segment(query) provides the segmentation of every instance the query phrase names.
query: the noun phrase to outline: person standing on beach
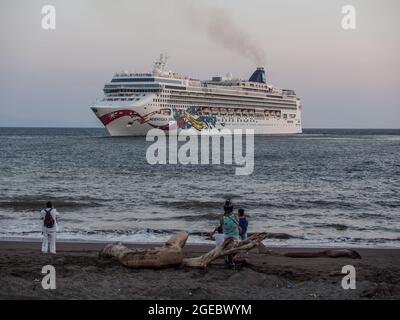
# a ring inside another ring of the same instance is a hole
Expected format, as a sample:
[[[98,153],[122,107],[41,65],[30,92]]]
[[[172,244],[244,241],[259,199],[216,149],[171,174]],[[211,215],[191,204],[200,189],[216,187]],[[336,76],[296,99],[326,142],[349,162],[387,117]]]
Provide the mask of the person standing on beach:
[[[50,201],[46,205],[46,209],[42,209],[40,213],[42,224],[42,236],[43,234],[42,251],[44,253],[48,253],[49,250],[51,254],[56,254],[56,235],[58,224],[57,226],[57,221],[59,214]]]
[[[244,210],[245,209],[240,209],[238,210],[239,222],[239,234],[240,240],[245,240],[247,237],[248,221],[245,215]]]

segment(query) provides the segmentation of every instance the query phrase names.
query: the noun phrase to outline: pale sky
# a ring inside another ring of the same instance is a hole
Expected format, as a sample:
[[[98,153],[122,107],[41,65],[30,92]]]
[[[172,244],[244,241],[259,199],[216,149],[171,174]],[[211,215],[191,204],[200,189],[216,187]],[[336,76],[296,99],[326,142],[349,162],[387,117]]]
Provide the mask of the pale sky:
[[[231,72],[233,76],[247,79],[258,65],[250,56],[257,49],[266,55],[267,82],[280,87],[294,89],[303,102],[303,127],[308,128],[400,128],[400,105],[398,96],[400,91],[400,0],[221,0],[217,1],[159,0],[142,1],[130,0],[0,0],[0,126],[100,127],[100,123],[88,107],[100,94],[103,86],[117,70],[151,71],[154,60],[163,51],[170,56],[168,68],[193,78],[204,79]],[[56,7],[56,30],[46,31],[41,28],[42,5],[50,4]],[[356,9],[356,30],[344,30],[341,26],[342,6],[352,4]],[[225,27],[231,42],[241,42],[225,44],[216,35]],[[208,30],[209,23],[219,30],[212,34]]]

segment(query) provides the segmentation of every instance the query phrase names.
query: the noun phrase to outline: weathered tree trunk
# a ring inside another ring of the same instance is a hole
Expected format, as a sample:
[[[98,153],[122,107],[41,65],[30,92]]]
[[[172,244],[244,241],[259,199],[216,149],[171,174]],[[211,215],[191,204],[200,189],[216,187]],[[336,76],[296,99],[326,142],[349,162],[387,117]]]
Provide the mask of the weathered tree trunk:
[[[262,243],[258,248],[258,253],[274,256],[282,256],[292,258],[315,258],[320,257],[331,258],[335,258],[346,257],[354,259],[361,259],[361,255],[357,251],[349,249],[332,249],[320,251],[313,251],[291,252],[281,253],[276,251],[267,249]]]
[[[184,266],[191,267],[205,268],[213,261],[220,257],[238,253],[244,251],[248,251],[254,248],[259,246],[262,240],[266,239],[266,233],[254,233],[249,237],[245,240],[241,241],[237,241],[231,238],[226,239],[222,245],[215,248],[209,252],[201,256],[193,258],[185,258],[182,263]]]
[[[261,243],[269,235],[266,233],[254,233],[245,240],[239,241],[230,238],[226,239],[222,245],[215,248],[201,256],[197,257],[184,259],[182,249],[185,245],[188,238],[188,233],[184,232],[178,232],[167,241],[164,246],[145,249],[146,248],[129,248],[121,244],[110,244],[106,246],[100,251],[99,256],[107,258],[116,258],[119,262],[125,266],[133,268],[160,268],[179,265],[190,267],[205,268],[213,261],[223,256],[234,255],[241,252],[250,250],[254,248],[258,248],[259,253],[283,256],[293,258],[303,258],[326,257],[332,258],[345,257],[356,259],[361,259],[360,254],[354,250],[346,249],[335,249],[320,251],[278,253],[268,249]]]
[[[184,232],[178,232],[167,241],[163,247],[157,247],[145,249],[143,248],[129,248],[121,244],[110,244],[101,250],[99,256],[107,258],[116,258],[122,265],[132,268],[159,268],[177,265],[181,264],[183,260],[183,255],[182,250],[188,238],[188,233]]]

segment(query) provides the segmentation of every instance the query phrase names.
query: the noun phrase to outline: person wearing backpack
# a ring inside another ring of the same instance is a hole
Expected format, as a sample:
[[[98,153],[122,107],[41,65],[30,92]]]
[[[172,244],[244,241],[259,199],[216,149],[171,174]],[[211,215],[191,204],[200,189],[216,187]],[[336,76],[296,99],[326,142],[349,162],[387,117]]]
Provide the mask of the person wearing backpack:
[[[43,237],[42,248],[42,252],[46,254],[49,250],[51,254],[56,254],[56,242],[57,222],[57,218],[59,214],[50,201],[46,205],[45,209],[41,210],[40,214],[42,223],[42,231]]]

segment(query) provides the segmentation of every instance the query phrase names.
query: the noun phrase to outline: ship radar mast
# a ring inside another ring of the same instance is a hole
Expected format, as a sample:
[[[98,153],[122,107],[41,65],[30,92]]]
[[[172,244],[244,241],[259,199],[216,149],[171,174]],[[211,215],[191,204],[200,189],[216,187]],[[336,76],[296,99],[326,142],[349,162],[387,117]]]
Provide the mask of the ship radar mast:
[[[163,73],[168,59],[169,58],[168,56],[164,54],[160,54],[159,58],[158,59],[154,64],[153,74],[154,73]]]

